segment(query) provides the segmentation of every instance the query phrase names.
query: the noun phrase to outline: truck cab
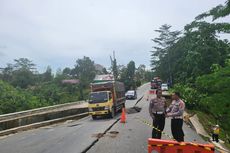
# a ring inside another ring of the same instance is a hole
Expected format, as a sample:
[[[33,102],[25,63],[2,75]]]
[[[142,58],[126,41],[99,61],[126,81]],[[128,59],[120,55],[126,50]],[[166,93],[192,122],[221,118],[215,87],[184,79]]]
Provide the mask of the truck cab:
[[[91,92],[89,98],[89,108],[90,116],[91,114],[94,119],[96,115],[104,115],[108,114],[107,115],[112,112],[112,113],[114,113],[113,110],[113,100],[112,93],[109,91],[101,91],[97,92]],[[111,114],[113,115],[115,114],[113,114]]]

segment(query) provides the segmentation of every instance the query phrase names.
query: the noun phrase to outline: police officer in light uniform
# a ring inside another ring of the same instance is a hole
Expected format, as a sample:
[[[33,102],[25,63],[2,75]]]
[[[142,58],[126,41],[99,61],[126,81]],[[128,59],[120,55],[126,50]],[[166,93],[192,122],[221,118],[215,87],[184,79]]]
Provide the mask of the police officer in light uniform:
[[[180,93],[178,92],[174,92],[172,96],[172,100],[173,100],[171,104],[166,111],[167,114],[166,115],[167,117],[171,117],[171,128],[172,134],[175,140],[178,140],[176,141],[180,142],[184,141],[184,133],[182,128],[183,126],[183,115],[185,107],[185,103],[180,99]]]
[[[151,118],[152,116],[153,122],[153,126],[161,131],[163,131],[165,124],[165,117],[166,105],[166,101],[164,97],[162,97],[162,91],[159,89],[156,90],[157,97],[153,99],[151,99],[149,107],[149,111]],[[152,138],[162,139],[161,138],[161,132],[158,131],[154,129],[152,131]]]

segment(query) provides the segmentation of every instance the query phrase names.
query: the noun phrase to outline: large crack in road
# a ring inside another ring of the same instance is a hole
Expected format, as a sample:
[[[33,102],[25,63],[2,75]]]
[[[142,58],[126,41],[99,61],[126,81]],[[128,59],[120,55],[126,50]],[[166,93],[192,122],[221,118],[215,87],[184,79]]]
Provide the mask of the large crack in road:
[[[104,133],[100,133],[94,136],[98,138],[97,139],[91,143],[88,147],[81,152],[82,153],[87,153],[92,147],[96,145],[96,144],[103,136],[107,134],[107,133],[120,119],[119,117],[117,120],[104,131]],[[140,97],[137,101],[133,107],[127,109],[127,112],[128,114],[137,113],[141,111],[141,108],[136,106],[138,103],[139,102],[141,101],[144,96],[144,95]]]
[[[102,136],[104,135],[117,123],[120,119],[121,118],[117,119],[108,129],[106,129],[104,133],[103,133],[99,136],[98,137],[95,141],[93,141],[91,145],[87,147],[83,152],[82,150],[82,153],[86,153],[97,143],[100,139],[100,138],[104,137]]]

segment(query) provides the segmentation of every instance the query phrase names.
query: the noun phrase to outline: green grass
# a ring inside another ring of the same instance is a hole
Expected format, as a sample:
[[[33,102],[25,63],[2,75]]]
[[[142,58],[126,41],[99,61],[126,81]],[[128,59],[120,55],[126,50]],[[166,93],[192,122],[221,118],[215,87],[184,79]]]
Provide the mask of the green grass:
[[[208,114],[205,113],[200,111],[194,110],[187,110],[189,114],[190,113],[196,113],[198,117],[200,122],[203,126],[206,132],[211,136],[212,132],[212,126],[215,125],[216,125],[216,120],[212,115]],[[226,135],[226,131],[225,131],[222,129],[221,128],[220,135],[220,139],[224,141],[225,141],[225,146],[229,149],[230,149],[230,145],[228,142],[227,144]],[[202,136],[202,137],[205,141],[207,138],[206,138]]]
[[[216,122],[214,117],[208,114],[206,114],[200,111],[195,111],[195,113],[196,113],[198,117],[200,122],[203,126],[206,131],[210,136],[212,133],[212,126],[216,125]]]

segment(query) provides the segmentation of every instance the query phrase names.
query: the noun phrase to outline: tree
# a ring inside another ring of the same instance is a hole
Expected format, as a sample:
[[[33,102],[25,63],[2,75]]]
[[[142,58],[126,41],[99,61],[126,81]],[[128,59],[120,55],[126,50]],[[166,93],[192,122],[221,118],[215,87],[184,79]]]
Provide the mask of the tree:
[[[215,7],[210,10],[199,15],[194,19],[196,19],[195,22],[197,24],[201,23],[202,25],[203,23],[204,22],[199,22],[202,20],[210,16],[214,19],[212,20],[215,21],[217,19],[225,17],[229,15],[230,13],[230,0],[228,0],[226,1],[224,7],[223,5],[219,5]],[[215,30],[215,31],[221,33],[219,32],[230,33],[230,25],[227,21],[227,23],[221,22],[223,23],[209,23],[211,26],[210,27]]]
[[[21,58],[13,60],[15,61],[15,62],[14,66],[16,70],[22,70],[31,71],[35,70],[35,64],[30,60],[26,58]]]
[[[183,71],[188,73],[187,74],[187,78],[191,78],[193,82],[194,80],[197,76],[198,76],[212,72],[211,71],[210,67],[214,64],[220,64],[222,67],[224,64],[228,54],[230,53],[229,48],[229,44],[222,40],[219,40],[216,34],[217,34],[218,31],[216,30],[215,25],[205,22],[192,22],[192,23],[186,26],[185,29],[185,34],[184,38],[182,42],[185,45],[180,45],[182,46],[184,51],[184,55],[182,64],[186,66]]]
[[[78,59],[76,62],[75,69],[76,75],[77,73],[77,78],[79,78],[81,82],[85,85],[87,85],[94,79],[96,71],[94,66],[94,62],[88,57],[85,57],[84,55],[83,59]]]
[[[153,42],[157,44],[153,47],[154,49],[155,50],[151,51],[152,53],[152,59],[151,63],[153,67],[156,67],[160,59],[161,59],[169,52],[167,52],[169,47],[173,45],[179,38],[178,36],[182,33],[179,31],[170,31],[171,25],[163,24],[159,29],[155,30],[155,31],[159,33],[159,37],[152,39]]]
[[[14,68],[12,64],[7,64],[7,66],[6,67],[2,69],[2,72],[1,79],[8,82],[9,84],[12,80],[13,74],[13,70]]]
[[[144,81],[145,79],[145,72],[146,66],[142,64],[140,65],[139,66],[136,71],[136,74],[135,75],[137,80]]]
[[[107,68],[103,68],[102,72],[104,73],[102,74],[108,74],[107,70],[105,69]]]
[[[196,81],[196,88],[199,92],[199,94],[205,95],[201,97],[200,101],[201,105],[200,109],[202,109],[210,114],[212,114],[215,118],[221,125],[222,128],[225,129],[228,134],[230,134],[230,119],[229,121],[230,115],[229,111],[230,107],[230,100],[229,102],[230,96],[230,86],[229,88],[230,80],[230,64],[229,59],[228,61],[224,67],[218,66],[219,68],[215,71],[209,74],[204,75],[197,78]]]
[[[119,65],[118,68],[119,66],[119,79],[121,82],[125,82],[125,81],[127,77],[127,67],[123,65]]]
[[[48,66],[45,72],[45,73],[42,74],[42,80],[45,82],[52,81],[53,77],[52,74],[52,70],[50,66]]]
[[[37,107],[39,107],[38,99],[29,92],[28,91],[24,91],[21,89],[17,89],[12,86],[9,84],[0,80],[0,114],[12,113],[18,111],[19,111],[36,108]]]
[[[165,53],[163,57],[159,55],[159,59],[158,64],[155,70],[155,75],[159,75],[163,80],[172,82],[174,79],[175,83],[180,82],[194,83],[196,77],[205,74],[212,72],[210,68],[213,64],[220,64],[222,67],[226,58],[230,53],[229,48],[229,44],[227,40],[222,40],[218,39],[217,34],[222,27],[215,24],[211,24],[203,21],[199,23],[195,21],[185,26],[184,34],[171,45],[165,48]],[[159,44],[163,44],[163,42],[159,42]]]
[[[62,74],[65,78],[69,78],[74,77],[72,73],[73,70],[71,68],[67,67],[63,69]]]
[[[154,50],[150,52],[152,52],[151,58],[151,62],[152,70],[155,70],[157,75],[159,75],[165,79],[169,78],[168,79],[172,82],[172,75],[170,62],[171,58],[169,50],[170,46],[171,47],[177,42],[180,37],[178,36],[182,33],[179,31],[171,31],[171,25],[164,24],[158,30],[154,30],[159,33],[159,37],[152,39],[152,40],[156,45],[152,48],[154,48]]]
[[[64,103],[73,101],[82,100],[89,91],[89,82],[91,82],[94,77],[94,73],[95,71],[94,66],[94,62],[85,56],[83,59],[78,59],[75,69],[67,68],[63,69],[65,70],[58,69],[56,73],[55,78],[53,78],[52,71],[51,67],[48,66],[45,72],[40,74],[34,70],[36,70],[35,64],[34,64],[28,59],[24,58],[16,59],[14,64],[7,64],[6,67],[1,69],[0,80],[0,114],[8,113],[41,107]],[[81,81],[81,84],[63,84],[61,80],[72,78],[77,79],[78,76]]]
[[[226,1],[224,7],[223,5],[219,5],[206,12],[201,14],[196,17],[196,20],[200,20],[205,18],[211,16],[213,17],[213,21],[219,18],[224,17],[225,17],[230,14],[230,0],[228,0]]]
[[[134,61],[130,61],[127,65],[127,66],[120,65],[119,68],[119,81],[124,82],[126,90],[128,90],[132,88],[133,89],[137,88],[136,87],[135,80],[134,81],[135,77],[135,63]]]
[[[230,1],[228,0],[225,6],[220,5],[207,12],[200,15],[196,18],[196,20],[185,26],[183,35],[170,45],[167,43],[167,32],[158,31],[165,37],[160,37],[153,40],[159,45],[154,48],[155,49],[152,55],[152,64],[156,74],[165,79],[168,69],[171,73],[175,84],[172,89],[180,92],[189,109],[196,109],[205,113],[209,114],[210,118],[214,115],[214,119],[224,121],[220,123],[224,133],[225,130],[229,134],[230,123],[228,119],[230,115],[228,110],[230,106],[229,99],[229,94],[230,90],[229,86],[230,66],[229,62],[230,48],[229,40],[223,40],[218,37],[218,34],[225,34],[230,33],[230,24],[228,23],[207,22],[202,20],[209,16],[213,16],[213,20],[230,15]],[[165,27],[163,31],[168,31],[169,27]]]
[[[115,56],[115,52],[113,52],[113,59],[110,55],[111,62],[111,66],[112,72],[114,76],[114,79],[117,80],[118,78],[119,72],[118,74],[118,69],[117,62]]]
[[[84,55],[83,59],[78,59],[76,62],[76,64],[74,70],[78,79],[80,80],[79,86],[80,96],[81,99],[84,99],[83,89],[88,87],[90,82],[92,82],[92,81],[95,77],[96,72],[95,68],[94,63],[89,57],[85,57]]]
[[[146,81],[150,82],[153,78],[154,76],[154,72],[147,70],[146,72],[145,70],[144,78],[145,76],[145,81]]]
[[[25,89],[30,85],[31,86],[35,84],[35,78],[32,72],[30,71],[29,71],[22,69],[23,70],[18,70],[14,71],[12,81],[12,85],[16,87],[19,87]]]
[[[22,88],[26,88],[30,85],[34,85],[35,83],[35,75],[32,73],[36,70],[35,68],[35,64],[30,60],[26,58],[18,58],[20,59],[15,59],[15,64],[13,64],[14,69],[13,72],[12,85],[16,87],[16,86]]]
[[[130,61],[127,66],[127,77],[131,80],[133,80],[135,75],[135,68],[136,70],[135,66],[135,62],[134,61]]]
[[[136,83],[134,79],[136,78],[134,78],[135,76],[135,68],[136,70],[135,66],[135,62],[134,61],[130,61],[127,66],[127,74],[128,88],[131,89],[136,89]]]

